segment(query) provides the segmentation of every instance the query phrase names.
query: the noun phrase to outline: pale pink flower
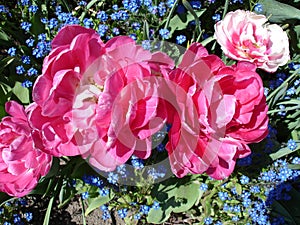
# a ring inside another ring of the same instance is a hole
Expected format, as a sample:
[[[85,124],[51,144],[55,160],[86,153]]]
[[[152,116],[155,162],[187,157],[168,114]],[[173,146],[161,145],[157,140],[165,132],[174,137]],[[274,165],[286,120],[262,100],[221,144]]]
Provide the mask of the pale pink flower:
[[[289,59],[289,44],[288,37],[281,27],[276,24],[267,24],[267,18],[263,15],[259,15],[249,11],[238,10],[227,13],[224,19],[215,24],[215,37],[217,41],[221,46],[222,49],[226,56],[239,61],[248,61],[254,63],[257,67],[269,72],[275,72],[279,66],[285,65]]]

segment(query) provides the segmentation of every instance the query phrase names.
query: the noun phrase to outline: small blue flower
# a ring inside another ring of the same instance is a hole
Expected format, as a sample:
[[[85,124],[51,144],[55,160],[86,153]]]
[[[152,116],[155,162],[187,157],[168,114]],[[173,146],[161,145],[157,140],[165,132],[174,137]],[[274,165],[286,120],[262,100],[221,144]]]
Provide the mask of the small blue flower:
[[[169,39],[170,37],[170,31],[167,29],[160,29],[159,32],[160,36],[164,39]]]
[[[26,6],[30,4],[30,0],[22,0],[20,1],[22,6]]]
[[[292,164],[300,164],[300,158],[299,157],[295,157],[292,161]]]
[[[110,214],[108,210],[107,210],[103,212],[102,217],[102,218],[104,221],[111,218]]]
[[[227,200],[228,198],[229,197],[227,192],[220,192],[222,191],[218,192],[218,194],[219,198],[223,201]]]
[[[287,143],[287,147],[291,150],[293,151],[296,150],[297,146],[297,144],[294,140],[290,139],[289,139]]]
[[[34,39],[32,38],[30,38],[26,40],[26,43],[28,47],[33,47],[34,43]]]
[[[34,15],[37,11],[38,9],[38,6],[34,5],[30,5],[28,9],[28,11],[34,13]]]
[[[217,13],[218,14],[214,14],[212,17],[212,19],[216,22],[221,20],[221,15]]]
[[[100,205],[100,210],[103,211],[109,210],[108,209],[107,205],[102,205],[101,207]]]
[[[5,225],[11,225],[11,223],[6,221],[2,224]]]
[[[107,181],[112,184],[117,184],[119,177],[117,173],[109,172],[108,175]]]
[[[186,36],[184,35],[180,35],[176,37],[176,43],[179,44],[183,44],[186,40]]]
[[[190,5],[195,9],[200,9],[201,7],[201,2],[199,1],[190,1]]]
[[[92,19],[88,18],[84,18],[83,23],[86,28],[92,28],[94,24]]]
[[[233,216],[232,219],[232,221],[236,222],[239,221],[239,217],[237,216]]]
[[[134,34],[131,34],[127,35],[131,38],[136,41],[137,39],[137,35],[133,33]]]
[[[205,225],[209,225],[213,223],[213,219],[210,217],[208,217],[204,219],[204,223]]]
[[[116,4],[112,6],[113,11],[114,10],[118,10],[118,4],[117,6]]]
[[[116,27],[115,26],[112,30],[112,33],[115,35],[119,35],[120,33],[119,29]]]
[[[142,159],[140,159],[137,157],[133,155],[131,158],[131,163],[133,167],[137,169],[141,169],[144,168],[144,163]]]
[[[7,53],[11,56],[15,56],[16,54],[16,48],[14,47],[12,47],[8,49]]]
[[[262,13],[263,11],[263,5],[258,3],[256,5],[255,3],[254,10],[254,11],[258,13]]]
[[[200,186],[199,190],[200,188],[200,190],[205,192],[206,190],[207,192],[208,186],[208,185],[204,183],[203,182]]]
[[[87,2],[85,1],[80,1],[78,4],[78,6],[86,6],[87,4]]]
[[[101,37],[105,36],[106,33],[108,29],[108,26],[103,24],[100,24],[98,27],[98,32]]]
[[[31,26],[32,26],[32,24],[28,22],[22,22],[21,24],[21,28],[26,31],[28,32],[29,31]]]
[[[146,205],[141,205],[140,208],[140,212],[143,214],[147,215],[149,213],[150,209],[150,207]]]
[[[152,207],[154,210],[158,210],[160,207],[159,202],[155,201],[154,200]]]
[[[127,210],[128,209],[124,208],[117,211],[117,212],[120,218],[124,219],[127,215]]]
[[[21,215],[19,214],[13,214],[13,219],[15,224],[21,222]]]
[[[109,195],[109,189],[105,188],[102,188],[99,190],[99,194],[104,197],[105,196]]]
[[[25,220],[26,219],[29,223],[33,218],[33,214],[31,212],[28,212],[24,213]]]
[[[21,59],[24,64],[30,64],[30,57],[28,56],[22,56],[22,58]]]
[[[21,65],[20,65],[16,67],[16,73],[19,74],[19,75],[24,73],[25,71],[24,67]]]
[[[33,86],[33,83],[31,81],[27,80],[26,80],[22,82],[21,86],[25,88],[28,88]]]
[[[89,193],[87,192],[85,192],[81,194],[82,199],[84,200],[88,198],[89,197]]]
[[[57,27],[58,25],[58,20],[56,18],[52,18],[49,20],[49,24],[48,25],[49,29],[52,29]]]
[[[140,220],[141,218],[141,214],[137,213],[139,214],[135,214],[134,217],[135,220]]]
[[[0,215],[4,213],[4,208],[2,207],[0,207]]]
[[[96,14],[98,15],[96,16],[98,20],[99,18],[100,22],[106,22],[108,20],[108,16],[105,11],[100,11]]]
[[[250,180],[249,177],[248,177],[244,175],[242,175],[240,179],[241,184],[248,184]]]

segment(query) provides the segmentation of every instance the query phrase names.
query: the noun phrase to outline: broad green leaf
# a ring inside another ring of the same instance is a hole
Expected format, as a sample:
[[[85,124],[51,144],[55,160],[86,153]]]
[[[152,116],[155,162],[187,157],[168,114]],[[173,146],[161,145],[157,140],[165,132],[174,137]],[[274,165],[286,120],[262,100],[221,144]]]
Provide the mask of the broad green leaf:
[[[147,222],[150,223],[157,224],[161,224],[169,219],[171,212],[171,208],[164,209],[164,208],[155,209],[151,208],[147,216]]]
[[[12,91],[16,96],[23,104],[27,104],[30,103],[29,90],[26,88],[22,87],[21,83],[17,81],[15,84],[15,85]]]
[[[172,35],[175,30],[177,30],[176,31],[185,29],[188,25],[188,23],[194,20],[195,19],[194,16],[190,13],[189,13],[182,15],[178,15],[178,14],[173,17],[170,21],[169,25],[170,29],[170,34]],[[205,12],[205,8],[204,10],[197,11],[195,12],[198,17],[199,17]]]
[[[85,216],[86,216],[91,212],[102,205],[107,203],[108,202],[114,197],[114,193],[112,192],[110,192],[110,194],[106,196],[100,196],[96,198],[89,198],[88,201],[90,202],[87,209],[86,208]]]
[[[269,21],[275,23],[287,23],[294,22],[298,20],[300,20],[300,10],[292,6],[273,0],[261,0],[257,3],[261,4],[263,9],[262,14],[266,15],[266,17],[269,17]]]
[[[271,159],[275,161],[275,160],[287,155],[291,154],[300,149],[300,146],[299,146],[293,151],[291,150],[287,147],[283,148],[276,152],[269,155]]]

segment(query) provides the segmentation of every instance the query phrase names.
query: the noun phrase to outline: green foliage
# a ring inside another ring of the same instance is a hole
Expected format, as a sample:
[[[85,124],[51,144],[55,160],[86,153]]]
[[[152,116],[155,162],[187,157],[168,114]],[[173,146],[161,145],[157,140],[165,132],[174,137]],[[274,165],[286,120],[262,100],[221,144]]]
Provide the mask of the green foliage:
[[[270,22],[277,23],[294,23],[299,22],[300,18],[300,10],[292,6],[273,0],[261,0],[257,3],[259,3],[263,5],[263,11],[262,13],[268,17]]]

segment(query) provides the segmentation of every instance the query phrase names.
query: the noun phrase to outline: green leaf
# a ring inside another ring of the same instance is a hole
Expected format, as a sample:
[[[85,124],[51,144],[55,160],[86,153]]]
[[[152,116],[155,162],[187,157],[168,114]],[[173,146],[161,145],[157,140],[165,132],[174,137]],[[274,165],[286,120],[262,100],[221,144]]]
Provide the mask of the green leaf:
[[[147,222],[150,223],[157,224],[161,224],[166,221],[167,221],[170,216],[171,212],[171,210],[170,208],[166,209],[162,208],[156,209],[151,208],[147,216]]]
[[[24,104],[29,104],[30,102],[29,94],[29,90],[26,88],[22,87],[21,83],[17,81],[15,84],[14,89],[13,87],[12,91],[17,98]]]
[[[173,17],[170,21],[169,25],[170,31],[171,36],[175,30],[177,30],[176,31],[185,29],[188,25],[188,23],[194,20],[195,19],[193,14],[189,13],[181,15],[178,14]],[[199,11],[195,11],[195,13],[199,18],[205,11],[205,9]]]
[[[86,208],[85,216],[86,216],[95,209],[108,202],[114,197],[114,193],[112,192],[110,192],[110,194],[106,196],[100,196],[96,198],[90,198],[88,199],[89,205],[87,209]]]
[[[266,15],[266,17],[269,17],[269,21],[275,23],[293,23],[300,19],[300,10],[292,6],[273,0],[261,0],[257,3],[261,4],[263,9],[262,14]]]
[[[43,225],[48,225],[50,221],[50,216],[51,212],[54,199],[54,195],[53,197],[51,197],[50,201],[49,201],[46,213],[44,219]]]
[[[291,154],[300,149],[300,146],[298,146],[297,149],[296,149],[293,151],[291,150],[287,147],[283,148],[276,152],[269,155],[271,159],[275,161],[275,160],[287,155]]]

